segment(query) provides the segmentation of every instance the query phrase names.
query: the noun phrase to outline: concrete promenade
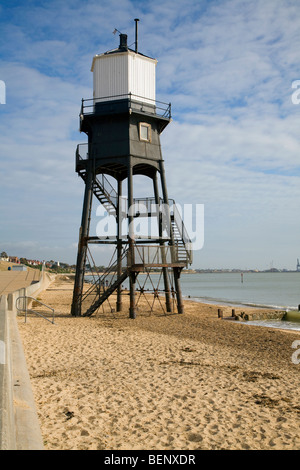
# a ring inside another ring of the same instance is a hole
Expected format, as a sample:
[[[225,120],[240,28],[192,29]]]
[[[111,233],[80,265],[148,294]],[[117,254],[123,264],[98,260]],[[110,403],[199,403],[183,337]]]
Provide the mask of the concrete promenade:
[[[43,442],[41,434],[27,366],[21,340],[19,334],[17,322],[16,299],[20,296],[36,296],[50,284],[55,276],[36,270],[30,269],[24,272],[12,271],[0,271],[0,450],[43,450]]]
[[[35,283],[39,282],[41,277],[41,273],[39,270],[31,269],[27,271],[0,271],[0,296],[9,294],[13,292],[22,288],[28,287]]]

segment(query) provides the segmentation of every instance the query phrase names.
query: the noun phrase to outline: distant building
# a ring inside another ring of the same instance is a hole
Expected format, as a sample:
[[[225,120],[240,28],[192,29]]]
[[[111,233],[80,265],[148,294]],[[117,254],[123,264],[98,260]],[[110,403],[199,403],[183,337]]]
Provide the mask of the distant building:
[[[32,266],[39,266],[43,264],[43,262],[38,260],[28,260],[27,258],[27,263]]]
[[[14,256],[9,256],[9,262],[14,263],[20,264],[20,259],[18,257]]]
[[[27,267],[25,265],[19,264],[17,265],[13,265],[12,268],[13,271],[27,271]]]

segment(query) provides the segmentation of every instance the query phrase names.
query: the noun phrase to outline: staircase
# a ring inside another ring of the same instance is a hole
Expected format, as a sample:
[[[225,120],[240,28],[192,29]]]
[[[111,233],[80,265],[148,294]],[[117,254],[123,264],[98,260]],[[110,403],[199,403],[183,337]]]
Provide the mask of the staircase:
[[[102,295],[101,294],[96,296],[96,299],[83,315],[84,316],[91,316],[109,297],[125,280],[128,276],[129,274],[127,270],[118,278],[117,278],[115,282],[111,284],[108,288],[104,289]],[[96,287],[97,294],[99,293],[99,286]]]
[[[116,193],[115,196],[107,192],[96,177],[94,183],[93,188],[93,192],[96,197],[99,201],[105,208],[110,215],[116,214],[117,207],[116,206],[112,201],[117,198],[117,197]],[[108,181],[103,174],[102,175],[106,180],[108,184]]]
[[[83,316],[91,316],[103,303],[125,280],[128,277],[129,273],[126,267],[121,276],[118,278],[117,274],[118,270],[118,263],[116,260],[112,265],[108,267],[104,274],[97,279],[82,296],[81,302],[83,314]],[[128,248],[124,249],[121,260],[122,267],[125,260],[127,267],[127,262]]]
[[[171,215],[171,223],[173,231],[174,241],[178,248],[178,260],[183,262],[187,262],[187,250],[185,244],[179,231],[179,229],[174,219],[174,215]]]
[[[173,214],[171,214],[171,224],[173,232],[175,244],[178,246],[178,251],[180,259],[187,264],[192,264],[192,244],[182,220],[181,216],[175,204],[175,200],[169,200],[169,204],[173,206]],[[98,200],[106,209],[109,215],[116,215],[117,210],[118,196],[116,191],[104,174],[95,177],[93,184],[93,193]],[[76,152],[77,169],[78,175],[86,182],[86,169],[79,164],[85,160],[80,156],[79,145]],[[148,197],[149,208],[151,205],[151,200],[154,204],[154,199]],[[134,205],[140,200],[138,199],[134,199]]]
[[[187,264],[185,265],[192,264],[192,243],[189,237],[181,216],[177,208],[174,200],[172,200],[173,206],[173,213],[171,213],[171,222],[173,233],[174,238],[174,242],[178,247],[178,258]]]
[[[93,193],[98,200],[105,208],[110,215],[115,215],[117,210],[117,193],[103,173],[101,176],[101,182],[97,176],[96,176],[93,183]],[[86,170],[83,169],[78,171],[78,175],[82,178],[85,183],[86,179]]]

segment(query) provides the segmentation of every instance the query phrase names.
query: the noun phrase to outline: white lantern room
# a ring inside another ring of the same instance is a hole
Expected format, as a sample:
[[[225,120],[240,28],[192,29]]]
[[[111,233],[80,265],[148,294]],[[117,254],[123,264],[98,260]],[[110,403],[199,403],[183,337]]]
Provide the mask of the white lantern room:
[[[128,98],[131,93],[131,98],[135,101],[139,101],[150,104],[155,105],[156,93],[156,68],[157,60],[136,52],[127,47],[127,35],[120,34],[120,44],[119,48],[109,52],[94,56],[91,69],[93,73],[93,93],[94,103]]]

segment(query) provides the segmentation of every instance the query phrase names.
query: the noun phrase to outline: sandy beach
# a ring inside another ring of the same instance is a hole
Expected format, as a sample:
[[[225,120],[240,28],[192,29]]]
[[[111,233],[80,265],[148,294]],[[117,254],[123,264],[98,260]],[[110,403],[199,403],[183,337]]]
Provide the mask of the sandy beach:
[[[124,312],[113,315],[108,307],[91,318],[74,318],[70,316],[73,281],[61,275],[38,298],[55,309],[55,325],[38,317],[30,316],[25,324],[23,316],[17,317],[46,450],[138,450],[213,450],[300,449],[300,406],[299,401],[300,379],[300,366],[292,363],[292,342],[300,337],[298,333],[253,326],[217,317],[218,306],[185,301],[185,315],[166,315],[155,309],[150,316],[145,302],[140,304],[137,320],[128,319],[128,296],[124,295]],[[224,309],[224,317],[231,315],[230,307]]]

